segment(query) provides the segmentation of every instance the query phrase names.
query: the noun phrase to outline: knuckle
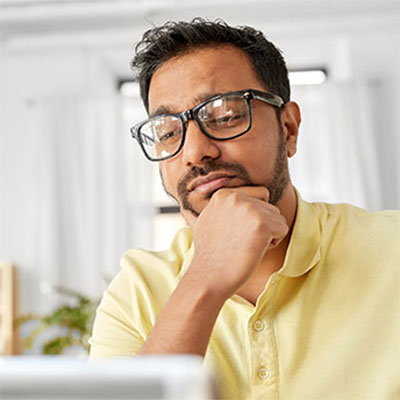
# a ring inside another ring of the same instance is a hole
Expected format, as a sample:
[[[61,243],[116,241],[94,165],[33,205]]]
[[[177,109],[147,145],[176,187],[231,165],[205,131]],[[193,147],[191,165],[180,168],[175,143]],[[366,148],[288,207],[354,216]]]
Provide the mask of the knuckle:
[[[250,209],[248,215],[252,218],[252,222],[253,228],[254,229],[256,233],[264,233],[269,229],[269,225],[267,220],[266,220],[264,216],[260,215],[260,213],[256,212],[255,211],[253,207],[252,209]]]
[[[231,192],[229,195],[229,200],[231,201],[232,205],[237,205],[239,203],[240,199],[240,194],[236,192]]]
[[[281,214],[280,209],[276,206],[269,203],[268,202],[267,207],[270,213],[272,213],[274,215],[279,215]]]
[[[227,195],[226,190],[224,189],[220,189],[213,194],[211,198],[212,200],[220,202],[225,200]]]

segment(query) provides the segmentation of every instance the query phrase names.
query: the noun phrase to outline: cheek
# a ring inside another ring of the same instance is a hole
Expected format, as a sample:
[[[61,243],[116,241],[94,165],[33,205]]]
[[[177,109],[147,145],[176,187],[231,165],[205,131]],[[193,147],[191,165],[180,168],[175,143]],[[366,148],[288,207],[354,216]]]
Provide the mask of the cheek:
[[[174,173],[174,169],[172,164],[170,163],[165,163],[160,165],[160,174],[163,186],[166,192],[173,195],[175,198],[177,184],[178,176]]]
[[[274,169],[275,161],[277,153],[277,150],[270,147],[264,142],[260,143],[257,143],[252,152],[248,152],[252,156],[243,161],[243,164],[247,170],[252,181],[255,184],[265,185],[269,181]]]

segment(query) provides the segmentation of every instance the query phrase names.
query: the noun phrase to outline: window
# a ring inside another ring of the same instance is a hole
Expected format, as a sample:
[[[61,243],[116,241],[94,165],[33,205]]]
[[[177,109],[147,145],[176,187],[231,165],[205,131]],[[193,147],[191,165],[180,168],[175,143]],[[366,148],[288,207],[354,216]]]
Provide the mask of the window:
[[[154,209],[153,228],[153,239],[152,248],[156,250],[162,250],[168,248],[172,239],[177,231],[186,224],[179,212],[179,208],[174,200],[166,194],[162,186],[159,174],[158,163],[153,163],[146,160],[146,167],[152,170],[152,180],[151,184],[152,200]],[[125,80],[119,82],[119,90],[122,98],[127,101],[122,101],[124,126],[131,126],[147,117],[146,113],[139,97],[139,87],[137,82],[129,80]],[[137,146],[137,144],[132,138],[132,146]],[[128,129],[126,134],[129,135]]]

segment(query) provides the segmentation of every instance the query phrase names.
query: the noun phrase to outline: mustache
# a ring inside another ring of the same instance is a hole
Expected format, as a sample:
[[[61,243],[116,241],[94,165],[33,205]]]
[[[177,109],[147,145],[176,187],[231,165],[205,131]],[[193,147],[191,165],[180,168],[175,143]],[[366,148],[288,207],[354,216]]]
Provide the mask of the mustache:
[[[187,196],[189,192],[188,190],[188,186],[191,181],[200,176],[205,176],[211,172],[217,171],[221,171],[230,173],[234,173],[237,177],[243,180],[246,185],[251,186],[254,184],[251,181],[247,171],[241,164],[237,163],[228,162],[219,160],[210,160],[202,166],[193,166],[189,171],[179,182],[177,186],[177,191],[180,197],[183,198]]]

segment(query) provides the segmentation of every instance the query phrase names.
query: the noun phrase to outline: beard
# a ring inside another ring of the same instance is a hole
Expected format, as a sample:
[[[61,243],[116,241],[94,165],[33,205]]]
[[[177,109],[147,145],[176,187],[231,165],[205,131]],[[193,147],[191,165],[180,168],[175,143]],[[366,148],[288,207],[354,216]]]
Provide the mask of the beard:
[[[274,165],[272,177],[268,182],[258,183],[253,182],[244,166],[238,163],[221,161],[222,160],[210,160],[204,163],[203,167],[195,166],[178,182],[177,189],[178,199],[167,190],[162,174],[160,172],[163,187],[166,193],[176,201],[182,209],[186,210],[196,217],[199,217],[201,211],[197,211],[189,199],[190,192],[188,186],[192,180],[200,176],[204,176],[213,171],[232,173],[244,182],[242,186],[263,186],[267,188],[269,192],[269,203],[275,205],[279,202],[289,182],[289,177],[286,146],[283,129],[279,122],[279,138],[278,149]],[[207,193],[206,199],[210,199],[215,192]]]

